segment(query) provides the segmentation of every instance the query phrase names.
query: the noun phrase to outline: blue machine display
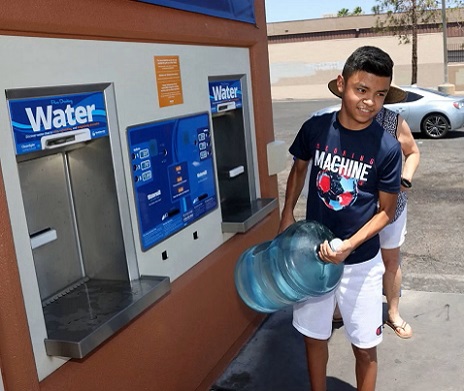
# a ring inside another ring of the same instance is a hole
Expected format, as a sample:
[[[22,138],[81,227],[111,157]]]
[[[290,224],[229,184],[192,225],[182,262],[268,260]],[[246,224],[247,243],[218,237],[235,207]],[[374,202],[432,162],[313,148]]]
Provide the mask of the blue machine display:
[[[106,111],[103,92],[92,92],[75,94],[23,99],[14,99],[9,101],[9,105],[17,155],[60,147],[64,144],[72,144],[86,141],[108,135]]]
[[[209,82],[209,91],[211,111],[213,115],[223,111],[227,111],[242,108],[242,99],[241,80],[224,80],[222,81],[213,81]]]
[[[137,0],[148,3],[184,10],[186,11],[199,13],[222,18],[236,20],[245,22],[255,24],[254,1],[252,0],[187,0]]]
[[[217,200],[209,119],[208,112],[193,115],[128,127],[128,134],[134,191],[136,199],[141,245],[144,251],[190,224],[217,207]]]

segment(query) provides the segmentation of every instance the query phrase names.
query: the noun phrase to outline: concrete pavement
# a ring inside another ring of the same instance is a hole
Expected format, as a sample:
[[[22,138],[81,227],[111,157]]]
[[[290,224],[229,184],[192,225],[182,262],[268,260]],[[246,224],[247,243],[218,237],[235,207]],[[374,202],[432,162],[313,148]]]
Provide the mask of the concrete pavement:
[[[464,391],[464,339],[462,332],[464,321],[464,295],[453,293],[438,293],[404,290],[400,306],[402,315],[411,325],[415,334],[410,340],[402,340],[386,325],[384,329],[384,339],[378,350],[379,360],[377,391]],[[291,313],[290,308],[270,315],[216,383],[216,388],[234,391],[310,391],[306,367],[304,347],[302,336],[291,326]],[[328,391],[355,391],[354,362],[351,348],[342,327],[335,330],[329,343],[330,358],[328,368]]]

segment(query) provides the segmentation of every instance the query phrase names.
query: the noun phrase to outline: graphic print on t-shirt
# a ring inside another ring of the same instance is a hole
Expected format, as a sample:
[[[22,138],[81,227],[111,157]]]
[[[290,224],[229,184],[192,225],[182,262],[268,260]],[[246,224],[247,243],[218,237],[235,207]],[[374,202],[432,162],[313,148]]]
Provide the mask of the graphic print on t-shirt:
[[[366,181],[369,169],[373,166],[363,162],[323,151],[316,150],[315,153],[314,165],[320,169],[316,178],[316,184],[318,195],[327,207],[333,210],[338,211],[353,205],[357,198],[359,189],[357,185]]]
[[[354,178],[350,178],[340,174],[325,170],[320,170],[317,176],[317,187],[318,195],[327,207],[336,211],[343,209],[353,204],[357,198],[358,190],[357,182]]]

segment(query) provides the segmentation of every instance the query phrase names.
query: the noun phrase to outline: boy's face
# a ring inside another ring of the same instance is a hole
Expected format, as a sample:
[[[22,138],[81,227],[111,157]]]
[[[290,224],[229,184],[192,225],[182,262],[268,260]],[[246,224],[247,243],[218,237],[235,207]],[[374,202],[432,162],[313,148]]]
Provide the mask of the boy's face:
[[[360,130],[365,128],[370,124],[382,107],[391,82],[390,77],[382,77],[363,71],[354,72],[346,81],[341,75],[337,79],[337,86],[342,96],[342,104],[338,119],[345,128],[352,130]]]

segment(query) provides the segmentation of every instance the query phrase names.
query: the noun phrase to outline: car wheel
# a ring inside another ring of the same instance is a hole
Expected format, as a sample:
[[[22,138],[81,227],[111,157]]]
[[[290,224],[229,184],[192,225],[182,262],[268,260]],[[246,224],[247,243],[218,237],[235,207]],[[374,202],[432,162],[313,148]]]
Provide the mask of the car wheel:
[[[436,139],[442,138],[448,133],[450,126],[448,119],[444,115],[440,114],[428,114],[423,120],[421,125],[421,129],[424,134],[428,137]]]

